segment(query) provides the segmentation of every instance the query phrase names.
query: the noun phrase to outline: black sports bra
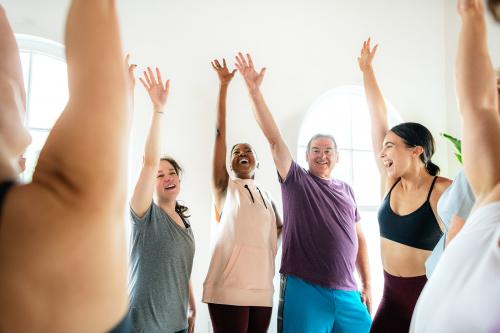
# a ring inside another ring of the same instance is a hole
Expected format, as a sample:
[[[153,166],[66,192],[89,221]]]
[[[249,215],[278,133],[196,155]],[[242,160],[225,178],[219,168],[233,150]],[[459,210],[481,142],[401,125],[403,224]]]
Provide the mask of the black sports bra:
[[[433,181],[424,204],[412,213],[402,216],[394,213],[390,205],[391,192],[400,180],[400,179],[393,185],[379,209],[378,214],[378,218],[381,236],[390,240],[419,249],[428,250],[432,251],[443,234],[439,226],[436,218],[429,201],[433,188],[437,179],[437,175]]]

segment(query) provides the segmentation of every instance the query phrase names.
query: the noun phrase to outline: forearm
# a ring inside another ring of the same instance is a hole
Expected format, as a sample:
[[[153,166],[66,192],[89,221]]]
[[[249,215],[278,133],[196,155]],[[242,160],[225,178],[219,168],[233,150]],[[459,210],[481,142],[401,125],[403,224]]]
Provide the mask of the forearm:
[[[361,278],[362,286],[364,288],[371,288],[371,278],[369,264],[369,260],[367,247],[366,240],[362,232],[358,232],[358,252],[356,260],[356,266],[359,274]]]
[[[250,96],[252,103],[254,116],[265,137],[272,146],[277,144],[282,141],[282,137],[279,129],[271,113],[268,108],[261,91],[258,89],[250,92]]]
[[[18,86],[18,92],[25,107],[26,105],[26,100],[22,70],[18,47],[14,35],[7,18],[4,8],[0,4],[0,45],[3,45],[0,49],[0,72],[7,75],[9,78],[14,80]]]
[[[363,79],[366,97],[370,116],[372,120],[372,127],[378,131],[387,131],[387,112],[385,102],[377,81],[373,68],[371,66],[363,71]]]
[[[226,102],[228,84],[221,83],[219,91],[219,95],[217,109],[216,124],[215,128],[216,130],[214,144],[214,148],[212,166],[213,164],[212,173],[212,184],[216,199],[216,207],[219,203],[218,201],[219,195],[227,186],[228,175],[225,162],[226,156]]]
[[[475,6],[467,8],[461,13],[462,27],[460,32],[457,59],[457,90],[460,106],[461,113],[473,112],[490,111],[497,108],[496,100],[497,96],[495,74],[490,59],[488,51],[485,18],[483,9],[479,6]]]
[[[217,108],[216,127],[216,138],[222,135],[225,139],[226,125],[226,102],[227,96],[228,84],[221,83],[219,88],[219,92]]]
[[[196,303],[194,294],[191,279],[189,282],[189,310],[195,313],[196,313]]]
[[[144,165],[154,165],[156,166],[159,162],[160,157],[161,141],[161,120],[163,117],[163,108],[154,106],[153,111],[152,119],[145,146],[144,161]]]

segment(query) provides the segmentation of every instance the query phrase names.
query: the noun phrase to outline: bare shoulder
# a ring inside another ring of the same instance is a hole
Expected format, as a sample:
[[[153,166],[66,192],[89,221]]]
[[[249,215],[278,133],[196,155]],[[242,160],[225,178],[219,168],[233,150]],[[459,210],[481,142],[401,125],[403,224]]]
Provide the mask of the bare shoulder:
[[[438,176],[435,184],[435,188],[437,191],[438,192],[444,192],[453,182],[454,181],[450,179],[445,177]]]
[[[451,179],[444,177],[438,176],[435,183],[434,187],[432,191],[430,199],[432,205],[436,210],[438,200],[445,191],[453,182]]]

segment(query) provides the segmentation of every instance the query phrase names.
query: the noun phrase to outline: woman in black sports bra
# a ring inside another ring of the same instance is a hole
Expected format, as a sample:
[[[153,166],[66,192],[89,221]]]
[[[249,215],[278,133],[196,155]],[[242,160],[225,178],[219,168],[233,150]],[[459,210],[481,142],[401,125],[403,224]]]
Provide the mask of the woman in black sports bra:
[[[26,105],[26,99],[18,48],[3,8],[0,5],[0,332],[104,332],[116,327],[115,332],[127,332],[128,320],[116,324],[125,317],[128,300],[127,275],[127,255],[125,234],[126,178],[127,155],[130,111],[127,104],[129,89],[120,41],[115,0],[72,0],[70,5],[66,29],[66,48],[70,101],[52,130],[41,152],[32,182],[28,184],[18,184],[19,157],[31,141],[29,134],[22,124]]]
[[[372,140],[373,148],[386,194],[378,213],[381,238],[381,252],[384,271],[384,289],[383,296],[372,325],[371,332],[408,332],[414,307],[419,295],[427,280],[425,274],[425,261],[442,235],[441,224],[437,215],[437,202],[442,193],[452,183],[449,179],[438,177],[439,167],[430,162],[435,150],[433,136],[426,127],[417,123],[402,123],[389,130],[385,103],[377,83],[371,63],[378,47],[370,48],[370,39],[364,42],[358,62],[363,75],[366,95],[372,123]]]

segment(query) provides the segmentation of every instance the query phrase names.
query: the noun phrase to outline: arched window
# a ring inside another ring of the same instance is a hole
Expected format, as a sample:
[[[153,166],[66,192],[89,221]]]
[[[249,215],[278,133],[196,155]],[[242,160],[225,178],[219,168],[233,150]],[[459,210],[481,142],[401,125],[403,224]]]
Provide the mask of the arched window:
[[[380,202],[380,176],[373,155],[371,139],[371,125],[364,90],[362,86],[342,86],[331,90],[320,96],[309,109],[300,129],[298,143],[297,160],[300,165],[308,168],[305,156],[308,142],[313,135],[320,133],[333,135],[337,142],[339,153],[339,162],[333,171],[333,177],[345,181],[353,187],[361,217],[362,227],[367,239],[372,278],[373,309],[378,306],[383,288],[383,270],[381,265],[379,233],[376,213]],[[390,103],[386,101],[390,127],[402,121]]]
[[[42,38],[27,35],[15,34],[19,47],[27,99],[27,106],[25,120],[25,125],[29,130],[32,137],[32,143],[27,149],[25,153],[27,167],[21,178],[25,181],[30,181],[41,149],[45,143],[49,133],[55,122],[63,110],[68,100],[67,73],[66,63],[64,59],[64,48],[61,44]]]

